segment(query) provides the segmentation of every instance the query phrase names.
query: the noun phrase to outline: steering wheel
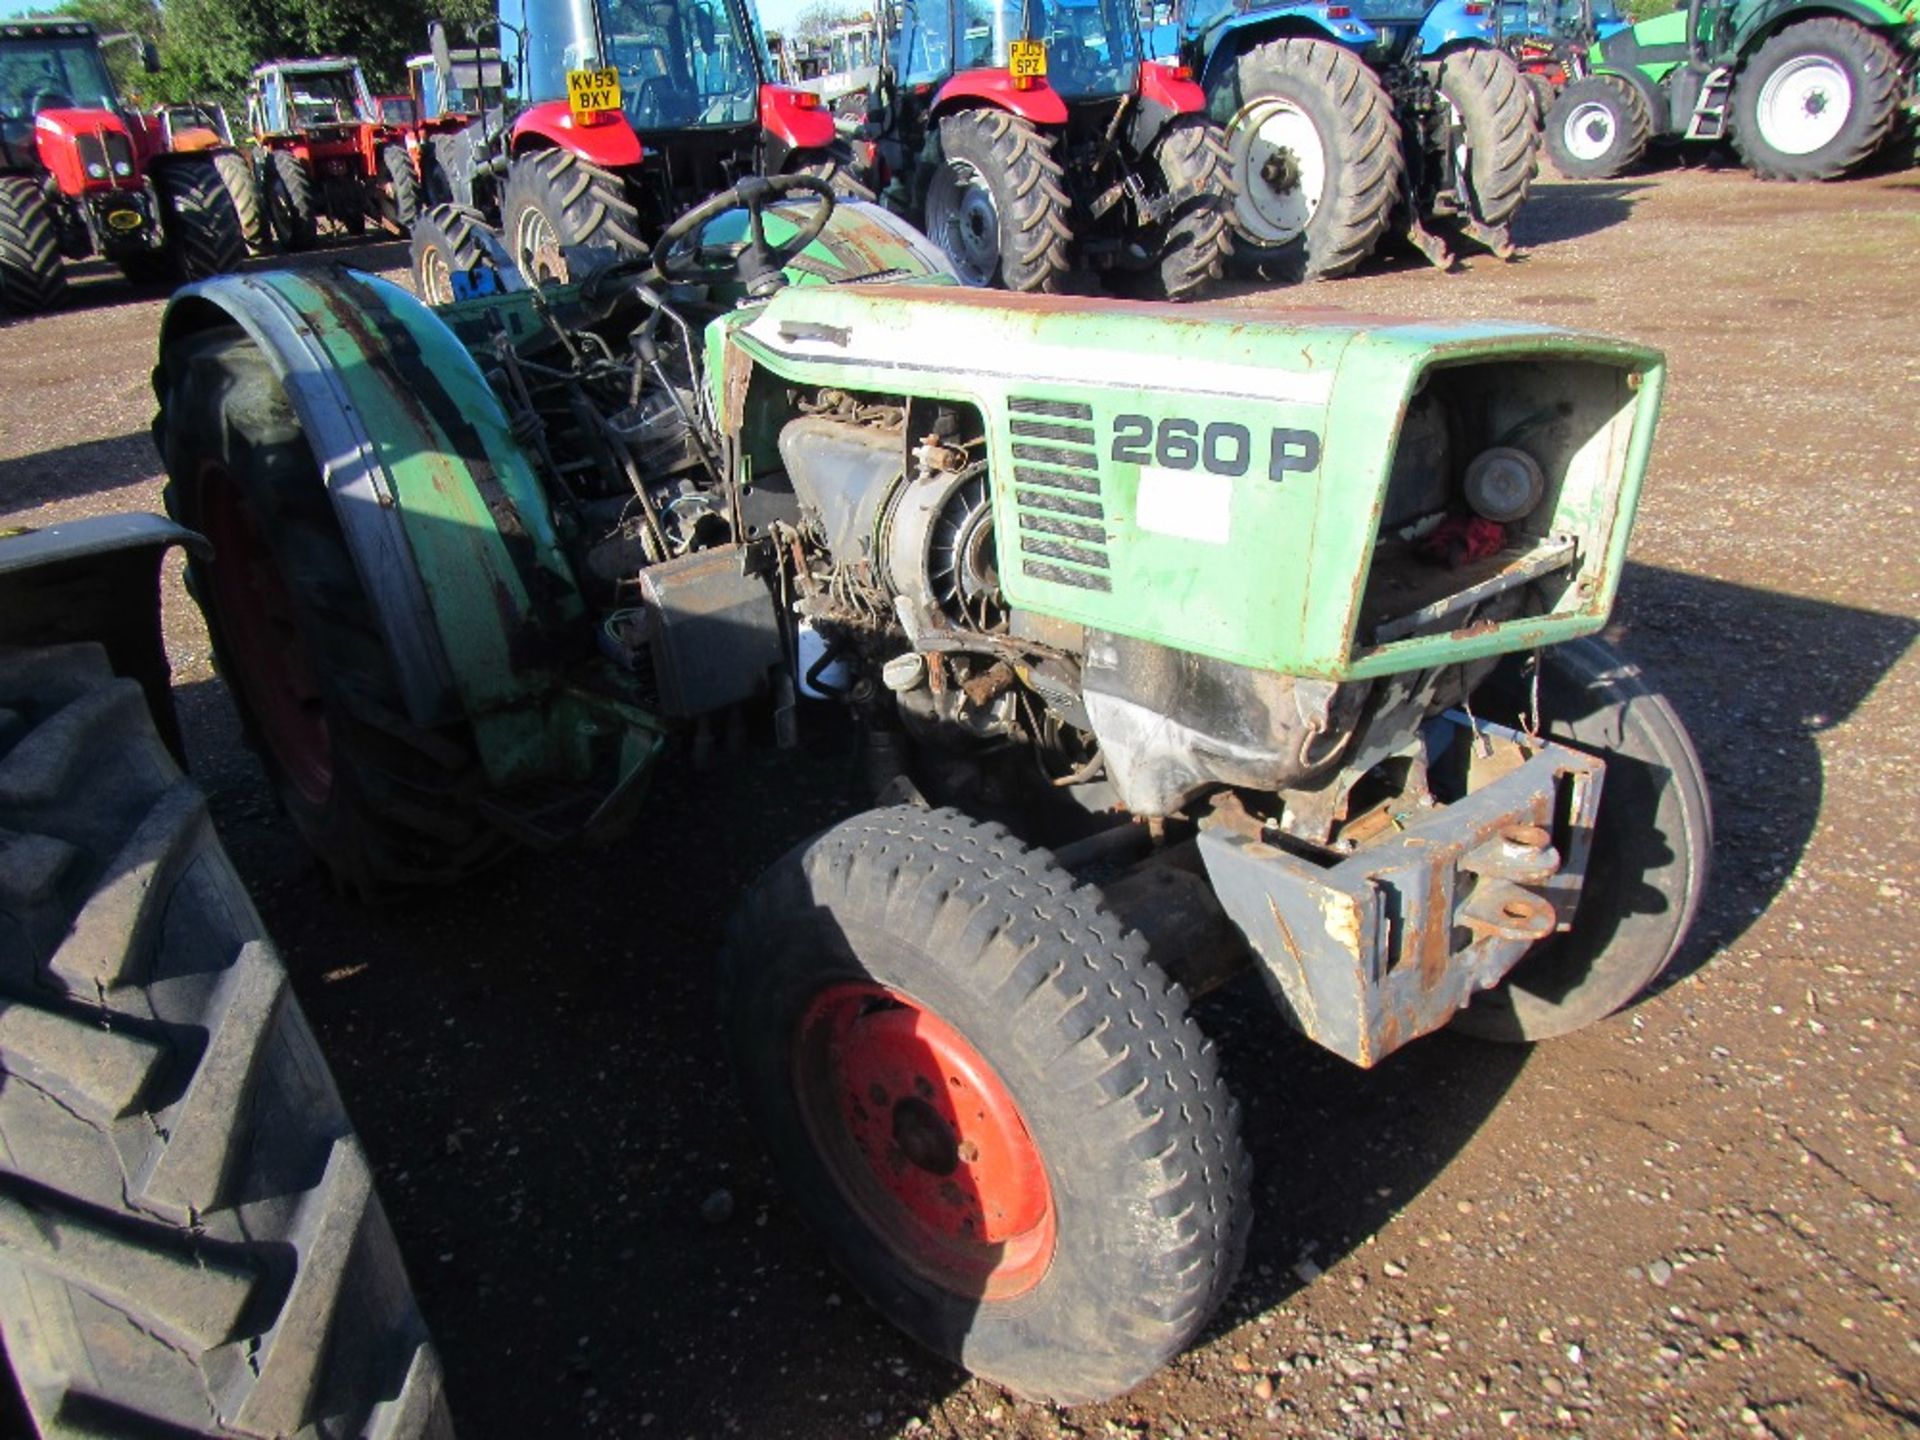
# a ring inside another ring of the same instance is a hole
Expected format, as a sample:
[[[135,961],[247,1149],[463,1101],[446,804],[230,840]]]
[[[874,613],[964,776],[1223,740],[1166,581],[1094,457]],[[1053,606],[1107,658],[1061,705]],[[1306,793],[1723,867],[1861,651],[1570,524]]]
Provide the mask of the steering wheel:
[[[74,101],[64,93],[52,88],[45,88],[32,94],[27,103],[27,113],[31,116],[37,116],[45,110],[74,108]]]
[[[781,270],[822,233],[835,205],[835,196],[829,183],[812,175],[792,174],[771,177],[747,176],[686,213],[663,231],[654,247],[654,270],[665,281],[698,284],[738,278],[754,295],[775,288]],[[767,243],[763,218],[768,207],[801,190],[818,196],[818,203],[804,214],[795,233],[777,244]],[[723,215],[744,208],[748,213],[749,239],[727,246],[723,253],[710,252],[700,243],[706,229]]]

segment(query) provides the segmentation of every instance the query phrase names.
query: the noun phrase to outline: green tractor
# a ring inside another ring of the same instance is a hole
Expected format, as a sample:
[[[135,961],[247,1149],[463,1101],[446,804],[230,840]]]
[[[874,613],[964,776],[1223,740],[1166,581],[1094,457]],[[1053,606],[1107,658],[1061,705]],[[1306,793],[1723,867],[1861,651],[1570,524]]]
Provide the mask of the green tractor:
[[[1866,163],[1898,131],[1902,108],[1920,109],[1920,0],[1786,0],[1689,1],[1687,6],[1619,31],[1592,47],[1591,73],[1566,85],[1544,117],[1545,141],[1555,168],[1571,179],[1612,178],[1634,167],[1652,142],[1731,141],[1747,167],[1763,179],[1798,180],[1834,179]]]
[[[748,177],[670,225],[651,252],[531,290],[504,272],[494,292],[436,310],[368,276],[266,273],[184,289],[165,316],[155,380],[171,513],[214,545],[189,563],[222,669],[295,827],[346,886],[372,892],[458,879],[532,847],[617,836],[681,737],[727,729],[815,755],[858,736],[873,792],[736,899],[718,978],[737,1083],[788,1194],[874,1305],[929,1348],[1026,1396],[1090,1402],[1137,1383],[1199,1332],[1234,1281],[1252,1209],[1238,1112],[1189,997],[1250,968],[1286,1022],[1361,1067],[1443,1026],[1513,1042],[1569,1033],[1628,1004],[1674,957],[1699,903],[1712,841],[1700,763],[1669,705],[1604,641],[1665,378],[1656,352],[1542,327],[1292,317],[981,291],[959,285],[929,244],[810,176]]]

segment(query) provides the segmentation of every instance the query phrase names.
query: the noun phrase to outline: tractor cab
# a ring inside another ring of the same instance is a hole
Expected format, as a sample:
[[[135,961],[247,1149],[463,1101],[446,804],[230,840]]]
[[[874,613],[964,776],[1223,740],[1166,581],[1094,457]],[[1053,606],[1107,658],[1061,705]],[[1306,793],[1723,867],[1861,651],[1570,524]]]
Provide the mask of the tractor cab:
[[[313,140],[344,137],[349,132],[377,122],[378,108],[355,59],[339,58],[269,62],[255,69],[248,104],[249,123],[257,139],[300,136]]]
[[[74,196],[92,190],[137,189],[143,182],[137,149],[143,148],[144,127],[129,124],[101,52],[101,37],[90,23],[66,19],[34,20],[0,23],[0,170],[10,174],[49,170],[63,193]]]
[[[929,94],[959,79],[961,91],[977,84],[1004,85],[1020,93],[1049,89],[1066,101],[1118,98],[1135,90],[1143,54],[1137,13],[1129,0],[909,0],[889,12],[883,62],[893,81],[915,94]]]
[[[522,67],[515,90],[524,107],[514,126],[513,153],[553,144],[628,176],[656,229],[691,204],[747,174],[780,172],[794,152],[831,144],[833,127],[817,96],[773,83],[773,66],[745,0],[501,0],[501,30],[522,35]]]

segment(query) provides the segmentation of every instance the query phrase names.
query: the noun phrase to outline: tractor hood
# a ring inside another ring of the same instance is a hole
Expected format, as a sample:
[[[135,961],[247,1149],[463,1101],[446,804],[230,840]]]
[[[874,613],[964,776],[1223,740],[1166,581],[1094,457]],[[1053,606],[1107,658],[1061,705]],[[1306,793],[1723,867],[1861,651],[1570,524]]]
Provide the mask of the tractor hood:
[[[744,395],[751,367],[766,367],[788,384],[921,396],[975,406],[987,436],[1000,587],[1014,607],[1262,670],[1335,679],[1358,678],[1532,647],[1599,630],[1611,606],[1651,442],[1664,368],[1658,353],[1606,338],[1530,325],[1420,322],[1327,311],[1262,312],[1214,306],[1138,305],[916,285],[793,287],[731,323],[722,393]],[[1475,515],[1466,500],[1469,467],[1491,450],[1495,471],[1532,500],[1523,513],[1497,523]],[[1486,600],[1530,586],[1530,613],[1487,620]]]
[[[34,121],[35,147],[41,163],[52,175],[62,192],[70,195],[113,188],[136,189],[143,183],[139,140],[121,116],[107,109],[41,109]]]

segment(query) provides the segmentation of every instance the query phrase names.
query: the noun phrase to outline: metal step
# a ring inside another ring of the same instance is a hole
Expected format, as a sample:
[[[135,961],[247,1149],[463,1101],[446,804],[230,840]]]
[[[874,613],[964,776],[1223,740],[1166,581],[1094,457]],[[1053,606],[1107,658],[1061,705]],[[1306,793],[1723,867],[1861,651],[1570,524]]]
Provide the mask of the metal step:
[[[1702,83],[1699,99],[1690,117],[1685,139],[1710,141],[1724,138],[1727,128],[1727,111],[1731,93],[1732,71],[1730,66],[1721,65],[1711,70]]]

